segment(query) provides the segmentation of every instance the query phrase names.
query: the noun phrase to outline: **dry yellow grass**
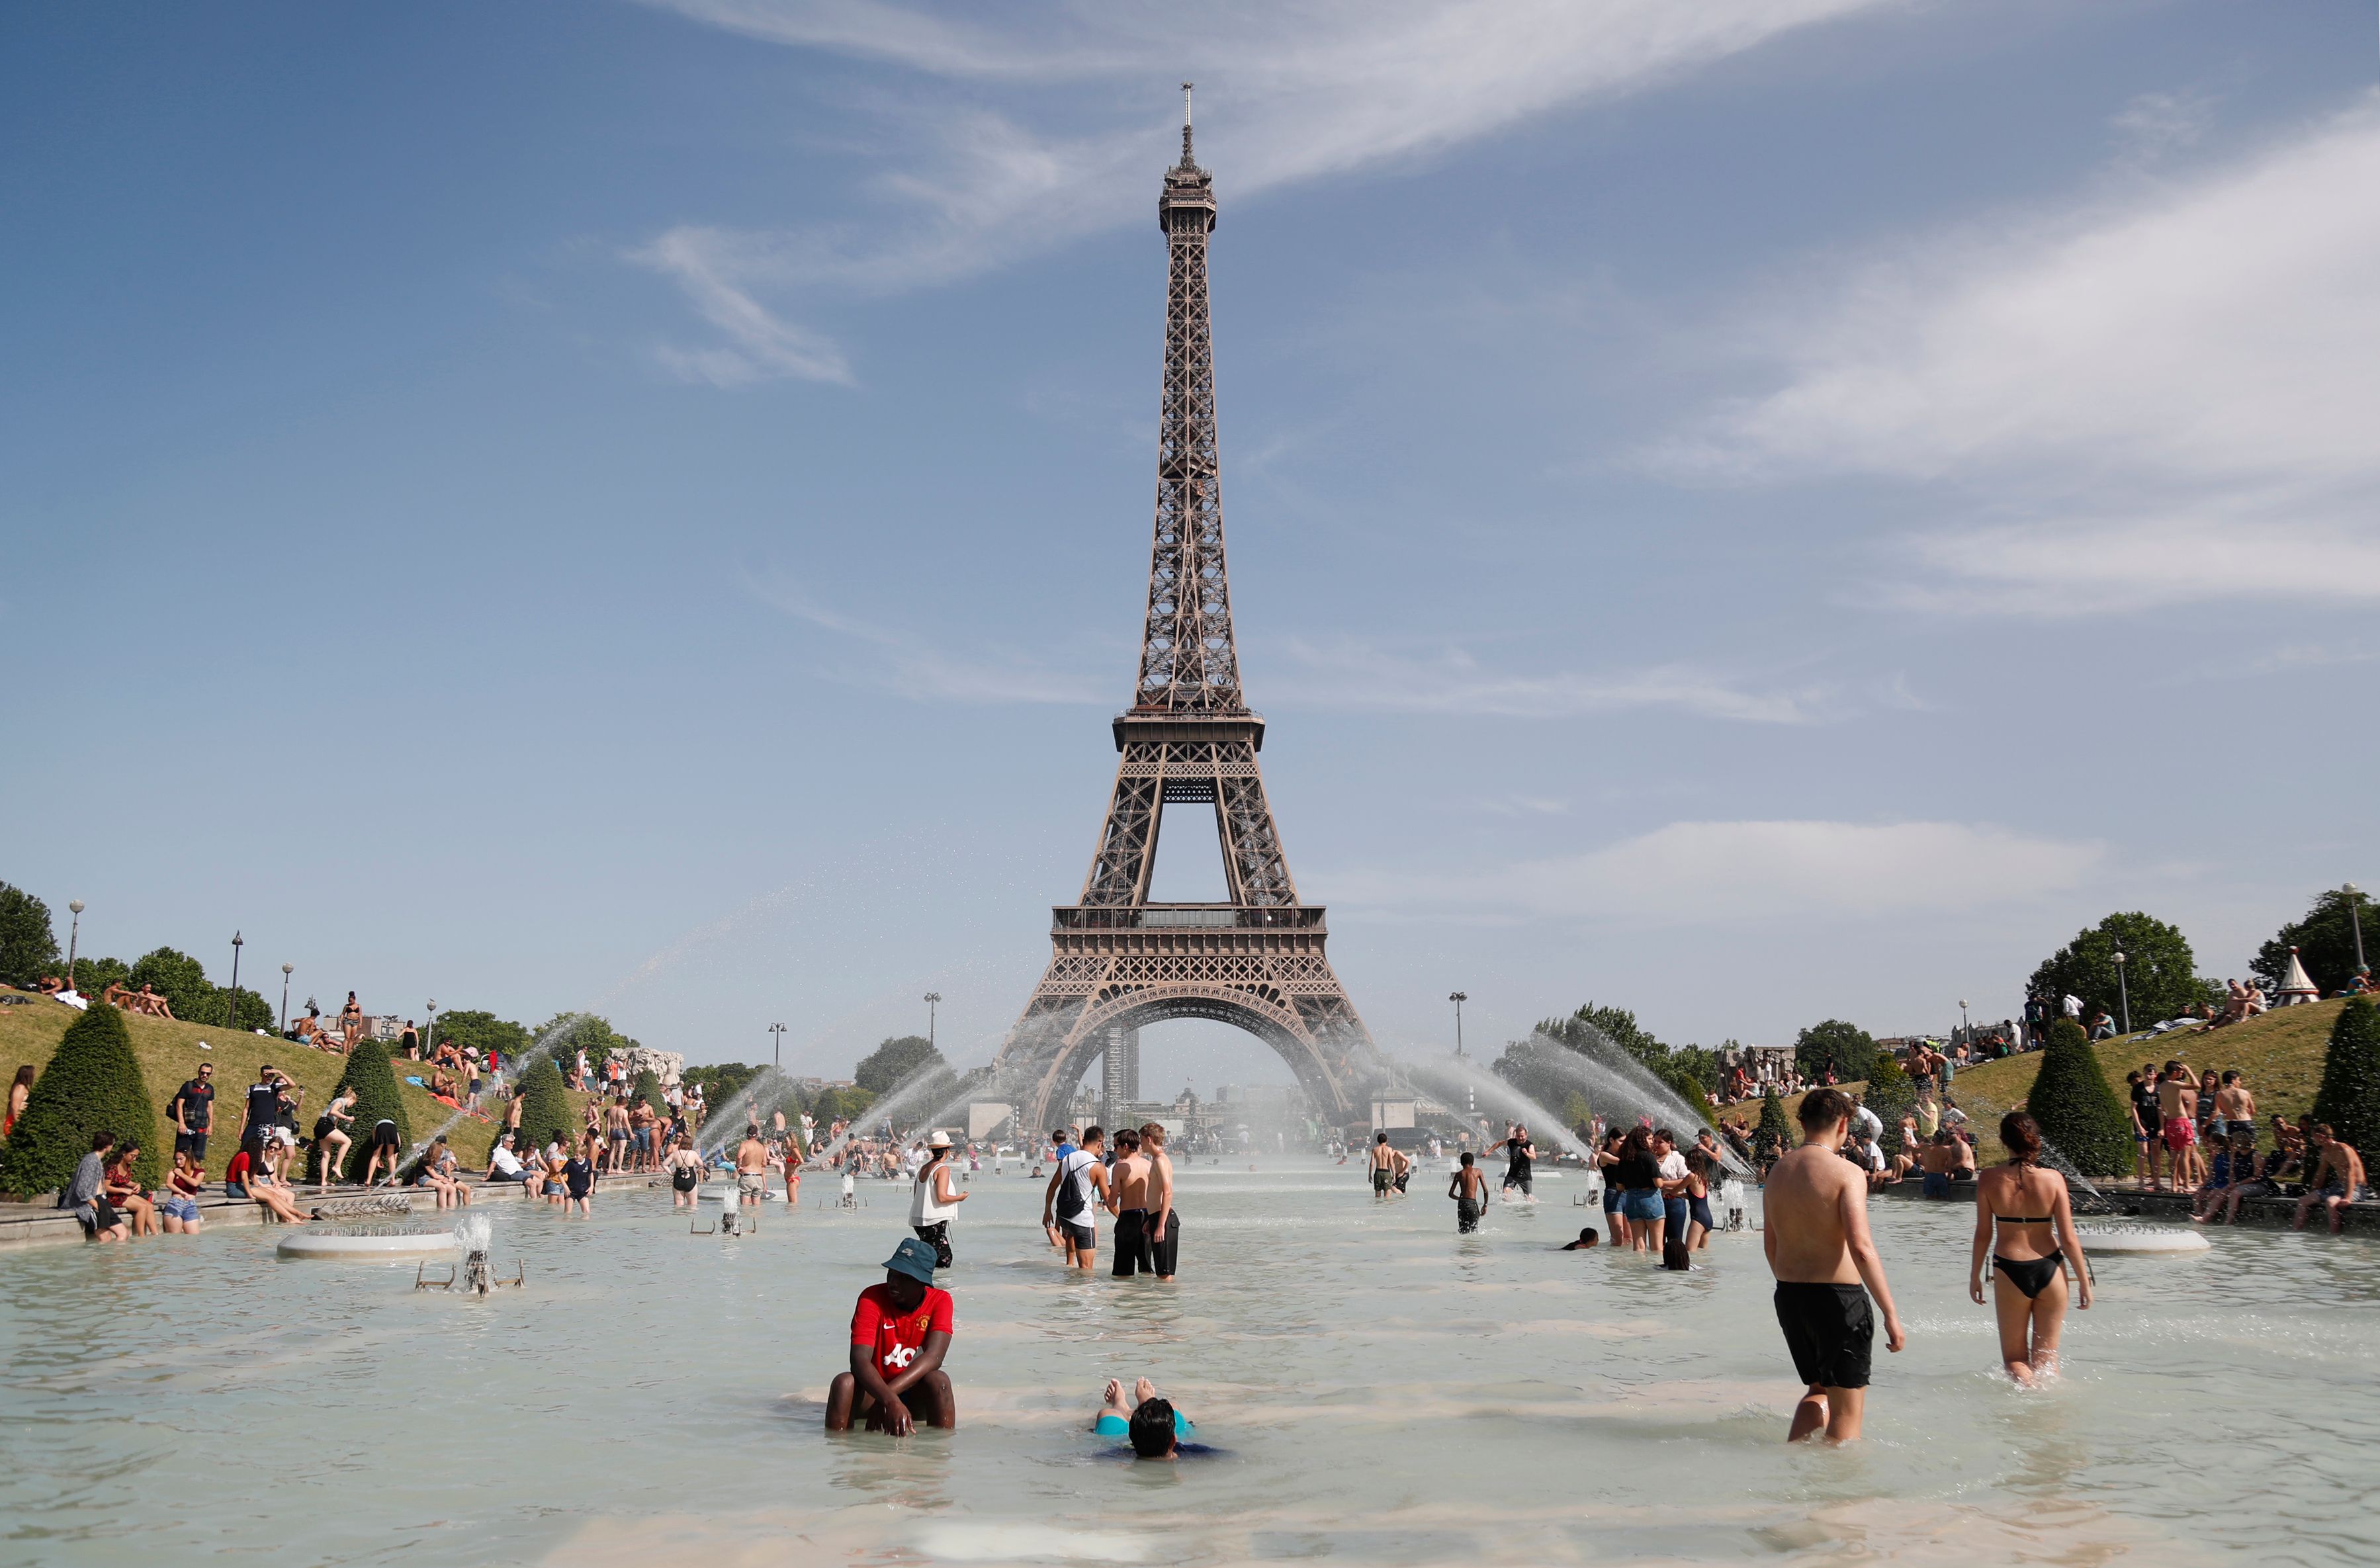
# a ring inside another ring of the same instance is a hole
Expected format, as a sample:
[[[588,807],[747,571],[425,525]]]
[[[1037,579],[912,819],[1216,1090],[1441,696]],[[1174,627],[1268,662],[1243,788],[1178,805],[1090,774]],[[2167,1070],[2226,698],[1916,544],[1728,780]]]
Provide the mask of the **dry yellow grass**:
[[[218,1180],[237,1142],[242,1093],[263,1064],[270,1063],[306,1088],[299,1118],[303,1133],[334,1090],[346,1059],[275,1038],[128,1014],[123,1015],[163,1133],[171,1136],[163,1106],[202,1060],[214,1064],[217,1088],[216,1135],[210,1140],[208,1175]],[[0,1082],[11,1081],[21,1063],[45,1068],[76,1012],[48,998],[28,996],[23,1005],[0,1005]],[[400,1059],[395,1063],[412,1136],[421,1138],[453,1113],[447,1106],[402,1079],[419,1067]],[[449,1134],[450,1144],[466,1166],[483,1168],[494,1133],[491,1124],[467,1115]],[[573,1096],[574,1112],[583,1106],[586,1096]],[[0,995],[25,995],[0,988]]]

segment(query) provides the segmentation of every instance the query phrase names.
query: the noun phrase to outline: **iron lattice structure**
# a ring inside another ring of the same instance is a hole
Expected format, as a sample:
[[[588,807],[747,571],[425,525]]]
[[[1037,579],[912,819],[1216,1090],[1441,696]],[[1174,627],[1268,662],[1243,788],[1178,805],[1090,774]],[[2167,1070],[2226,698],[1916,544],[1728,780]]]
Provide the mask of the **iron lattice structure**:
[[[1266,723],[1245,704],[1234,643],[1220,503],[1207,255],[1217,211],[1210,175],[1194,161],[1186,87],[1181,162],[1165,172],[1158,213],[1170,252],[1164,366],[1151,565],[1133,705],[1111,724],[1121,764],[1079,903],[1052,909],[1052,959],[995,1064],[995,1077],[1026,1129],[1047,1128],[1097,1054],[1133,1049],[1140,1027],[1169,1018],[1203,1017],[1233,1024],[1267,1040],[1290,1064],[1317,1109],[1341,1124],[1358,1112],[1378,1074],[1372,1039],[1327,959],[1325,909],[1299,903],[1257,764]],[[1148,890],[1166,808],[1208,805],[1220,840],[1228,898],[1221,904],[1151,904]]]

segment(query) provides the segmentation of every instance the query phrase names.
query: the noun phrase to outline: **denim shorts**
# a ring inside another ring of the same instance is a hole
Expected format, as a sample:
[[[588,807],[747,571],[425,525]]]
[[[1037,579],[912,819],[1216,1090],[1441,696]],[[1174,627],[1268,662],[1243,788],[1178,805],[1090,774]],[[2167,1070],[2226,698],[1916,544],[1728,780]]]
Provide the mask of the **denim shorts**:
[[[1666,1204],[1658,1190],[1630,1190],[1623,1193],[1620,1213],[1633,1222],[1648,1222],[1666,1219]]]

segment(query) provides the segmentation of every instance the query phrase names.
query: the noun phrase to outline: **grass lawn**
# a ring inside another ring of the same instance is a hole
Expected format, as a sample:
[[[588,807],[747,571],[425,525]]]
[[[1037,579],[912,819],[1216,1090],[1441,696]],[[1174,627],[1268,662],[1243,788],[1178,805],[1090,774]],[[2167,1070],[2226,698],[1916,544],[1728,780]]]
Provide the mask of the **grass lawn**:
[[[2340,1000],[2280,1009],[2206,1035],[2177,1031],[2152,1040],[2137,1036],[2099,1042],[2094,1047],[2103,1072],[2122,1099],[2126,1094],[2125,1075],[2147,1063],[2180,1058],[2194,1071],[2239,1069],[2254,1097],[2260,1123],[2277,1112],[2293,1118],[2311,1110],[2318,1088],[2329,1034],[2346,1003]],[[1986,1165],[2004,1157],[1995,1133],[1998,1117],[2026,1100],[2042,1056],[2034,1051],[1958,1071],[1950,1093],[1974,1122],[1979,1159]],[[1797,1112],[1802,1095],[1785,1100],[1789,1120]],[[1745,1107],[1757,1115],[1758,1100],[1726,1108],[1730,1113]]]
[[[217,1097],[206,1172],[217,1181],[237,1146],[244,1092],[262,1064],[271,1063],[307,1090],[298,1113],[301,1136],[310,1135],[312,1120],[330,1099],[345,1069],[346,1057],[269,1037],[125,1013],[124,1017],[170,1160],[172,1125],[163,1108],[201,1060],[213,1063]],[[26,995],[26,1004],[0,1006],[0,1082],[12,1081],[18,1066],[28,1062],[44,1070],[67,1027],[79,1014],[54,1000],[0,990],[0,995]],[[398,1059],[395,1064],[411,1136],[421,1138],[453,1113],[450,1108],[403,1078],[421,1066]],[[462,1163],[474,1172],[484,1168],[495,1128],[489,1123],[468,1115],[447,1135]],[[574,1113],[581,1110],[588,1096],[570,1094]]]

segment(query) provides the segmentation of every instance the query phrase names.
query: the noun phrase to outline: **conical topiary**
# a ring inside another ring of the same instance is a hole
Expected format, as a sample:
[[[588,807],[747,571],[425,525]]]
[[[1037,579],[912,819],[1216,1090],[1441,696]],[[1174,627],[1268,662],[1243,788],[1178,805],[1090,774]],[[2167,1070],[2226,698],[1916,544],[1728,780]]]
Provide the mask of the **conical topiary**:
[[[2133,1170],[2136,1151],[2130,1113],[2102,1071],[2096,1054],[2078,1023],[2062,1017],[2048,1031],[2041,1064],[2027,1098],[2027,1107],[2046,1139],[2082,1174],[2092,1177],[2118,1175]]]
[[[632,1088],[633,1098],[642,1101],[658,1116],[666,1120],[670,1112],[657,1076],[650,1069],[638,1072]]]
[[[2346,1003],[2330,1034],[2320,1086],[2313,1103],[2314,1119],[2332,1126],[2335,1136],[2362,1155],[2368,1167],[2380,1153],[2380,1011],[2370,1000],[2359,997]]]
[[[162,1183],[171,1152],[160,1136],[159,1106],[152,1101],[121,1012],[113,1006],[93,1005],[67,1029],[44,1071],[38,1077],[8,1142],[0,1184],[21,1198],[60,1187],[69,1182],[100,1130],[137,1142],[141,1151],[133,1170],[140,1184],[152,1187]]]
[[[517,1144],[524,1157],[529,1149],[541,1149],[550,1142],[558,1140],[566,1145],[580,1130],[571,1110],[561,1072],[550,1054],[539,1057],[523,1076],[520,1090],[524,1101]]]
[[[382,1118],[395,1122],[401,1149],[410,1146],[410,1129],[399,1086],[386,1046],[370,1039],[360,1039],[349,1056],[338,1090],[353,1089],[357,1094],[343,1180],[361,1183],[370,1165],[374,1128]],[[384,1161],[381,1174],[387,1174]]]
[[[1915,1086],[1890,1052],[1880,1049],[1875,1054],[1875,1065],[1861,1098],[1863,1105],[1881,1120],[1884,1130],[1878,1139],[1879,1147],[1888,1157],[1906,1152],[1914,1157],[1915,1149],[1903,1149],[1900,1145],[1900,1126],[1902,1116],[1914,1114],[1917,1098]]]
[[[1772,1084],[1765,1090],[1759,1119],[1753,1136],[1755,1153],[1764,1163],[1775,1161],[1793,1145],[1791,1129],[1776,1088]]]

